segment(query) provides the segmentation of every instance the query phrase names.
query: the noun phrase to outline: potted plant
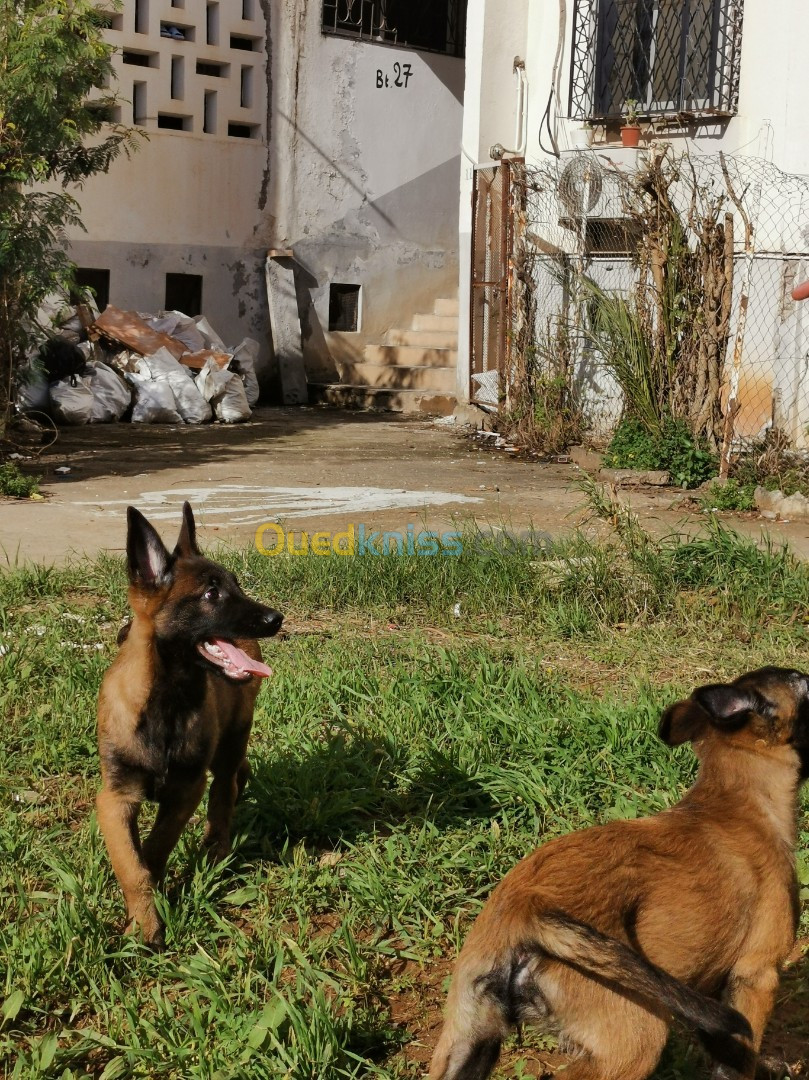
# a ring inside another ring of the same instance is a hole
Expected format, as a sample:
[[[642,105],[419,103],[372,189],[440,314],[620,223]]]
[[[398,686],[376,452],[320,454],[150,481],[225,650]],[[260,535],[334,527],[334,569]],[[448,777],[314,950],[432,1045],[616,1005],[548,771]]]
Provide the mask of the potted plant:
[[[638,101],[634,99],[628,99],[625,101],[623,114],[624,118],[624,122],[621,128],[621,135],[622,145],[626,147],[638,147],[641,133],[641,128],[638,123]]]

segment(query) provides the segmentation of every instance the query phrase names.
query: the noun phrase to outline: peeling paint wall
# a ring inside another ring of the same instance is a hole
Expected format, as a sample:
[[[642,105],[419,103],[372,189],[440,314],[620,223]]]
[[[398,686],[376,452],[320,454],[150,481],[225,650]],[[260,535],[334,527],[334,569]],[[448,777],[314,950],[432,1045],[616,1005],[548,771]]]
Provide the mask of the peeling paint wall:
[[[414,313],[431,310],[434,299],[458,295],[458,185],[464,66],[462,59],[322,34],[319,0],[269,0],[269,86],[271,145],[266,181],[265,228],[273,248],[293,248],[297,269],[296,285],[307,375],[317,381],[338,380],[335,359],[360,359],[365,345],[381,342],[387,329],[407,326]],[[361,285],[361,321],[358,333],[329,333],[329,287],[332,282]]]

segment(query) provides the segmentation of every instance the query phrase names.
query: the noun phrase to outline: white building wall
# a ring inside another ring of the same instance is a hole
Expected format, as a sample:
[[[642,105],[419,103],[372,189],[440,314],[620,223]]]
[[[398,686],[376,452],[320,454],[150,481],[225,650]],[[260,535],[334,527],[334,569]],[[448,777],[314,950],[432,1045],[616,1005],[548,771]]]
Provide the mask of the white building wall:
[[[388,329],[407,326],[413,313],[432,310],[434,299],[458,295],[458,181],[463,101],[464,61],[454,57],[322,33],[320,2],[273,0],[270,28],[270,119],[271,155],[265,220],[273,248],[294,250],[297,301],[303,325],[304,360],[310,381],[339,381],[336,360],[361,360],[364,346],[381,342]],[[329,332],[329,295],[331,283],[361,286],[361,320],[357,333]]]
[[[112,16],[108,39],[119,48],[113,61],[121,104],[116,118],[126,125],[137,124],[148,136],[131,158],[115,161],[108,174],[92,177],[76,194],[87,231],[73,230],[69,236],[71,256],[79,266],[110,270],[110,303],[130,309],[154,311],[164,307],[166,273],[182,273],[202,276],[202,311],[228,344],[237,344],[247,333],[261,341],[266,365],[267,320],[264,281],[265,226],[260,207],[267,155],[265,136],[266,98],[265,22],[258,0],[183,1],[175,6],[168,0],[133,0]],[[164,26],[179,27],[183,38],[160,36]],[[159,127],[164,118],[183,125],[183,131]],[[207,65],[220,74],[198,74],[197,64]],[[210,96],[206,123],[205,94]]]
[[[465,145],[476,145],[482,163],[493,163],[486,153],[493,142],[513,147],[517,101],[510,80],[514,53],[525,58],[528,86],[526,161],[537,164],[550,160],[554,141],[562,162],[576,154],[585,137],[582,122],[568,119],[573,28],[573,0],[516,0],[508,5],[510,18],[504,19],[504,5],[496,0],[471,0],[468,14],[467,101],[471,98],[468,87],[497,86],[497,104],[489,101],[478,117],[465,116]],[[786,173],[809,174],[809,113],[803,104],[809,84],[809,28],[805,0],[745,0],[741,52],[738,114],[725,122],[661,129],[644,142],[671,143],[675,148],[711,154],[719,151],[767,159]],[[779,357],[768,358],[751,345],[750,383],[760,387],[748,415],[751,430],[770,409]],[[637,151],[623,149],[617,141],[617,128],[611,129],[595,128],[592,148],[619,166],[630,167],[637,161]],[[468,398],[469,374],[469,320],[461,319],[458,382],[459,398]],[[462,173],[461,244],[465,243],[470,230],[469,193],[471,186],[465,163]],[[470,266],[464,250],[461,263],[460,302],[469,304]],[[773,303],[771,340],[778,342],[793,334],[774,322],[785,318]],[[809,204],[790,232],[806,241],[809,236]],[[509,48],[502,48],[502,36],[492,33],[492,19],[499,19],[510,30]],[[793,425],[799,433],[809,415],[797,417],[793,406]],[[475,143],[468,127],[478,123],[481,138]],[[809,340],[795,346],[803,356]],[[777,198],[777,194],[766,190],[764,198]],[[766,231],[763,223],[759,234],[763,243]],[[803,313],[787,312],[788,320]],[[758,334],[759,341],[767,338],[767,331]],[[615,412],[607,402],[604,412]],[[777,209],[771,216],[778,223]]]

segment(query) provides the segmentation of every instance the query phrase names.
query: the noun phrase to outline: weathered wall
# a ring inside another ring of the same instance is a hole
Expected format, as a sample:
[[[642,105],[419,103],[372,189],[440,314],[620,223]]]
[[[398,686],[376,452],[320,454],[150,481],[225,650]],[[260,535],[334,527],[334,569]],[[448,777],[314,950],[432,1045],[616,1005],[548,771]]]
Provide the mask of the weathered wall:
[[[458,182],[464,67],[461,59],[322,34],[320,4],[317,0],[269,0],[271,163],[266,187],[265,228],[271,247],[292,248],[297,266],[297,293],[303,321],[306,373],[315,380],[337,379],[334,358],[359,359],[365,344],[379,343],[389,328],[408,325],[412,313],[431,309],[434,298],[456,295],[458,267]],[[362,285],[360,332],[331,334],[328,329],[329,286],[331,282]]]
[[[235,345],[247,334],[262,344],[260,361],[265,373],[269,351],[266,291],[264,283],[265,224],[258,206],[268,158],[265,138],[266,88],[265,23],[259,4],[219,3],[215,26],[207,25],[206,0],[186,0],[182,8],[172,6],[169,0],[140,0],[140,26],[135,26],[135,4],[127,1],[107,36],[121,51],[114,57],[122,123],[137,123],[148,135],[132,158],[115,161],[107,175],[96,176],[75,193],[87,231],[69,233],[71,256],[81,266],[110,270],[110,303],[126,308],[152,312],[164,307],[166,273],[201,274],[203,312],[228,345]],[[158,127],[158,116],[166,114],[181,118],[187,129],[176,131]],[[161,37],[161,24],[184,27],[185,41]],[[251,138],[228,135],[230,121],[250,129]],[[231,48],[231,33],[253,44],[252,50]],[[197,73],[197,63],[213,64],[219,75]],[[148,67],[126,63],[127,54],[145,57]],[[205,94],[214,105],[205,116]],[[252,73],[246,86],[243,71]]]

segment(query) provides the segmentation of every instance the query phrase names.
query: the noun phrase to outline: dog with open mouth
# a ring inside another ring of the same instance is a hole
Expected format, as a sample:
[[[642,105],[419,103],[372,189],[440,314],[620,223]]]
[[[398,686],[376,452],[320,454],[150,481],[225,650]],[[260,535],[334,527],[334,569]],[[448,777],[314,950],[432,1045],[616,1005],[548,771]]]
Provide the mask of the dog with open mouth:
[[[99,694],[98,735],[102,785],[96,801],[98,819],[127,910],[126,932],[139,932],[146,943],[157,949],[163,946],[163,926],[155,908],[154,891],[163,876],[169,856],[205,792],[208,771],[212,774],[204,843],[213,862],[229,854],[233,808],[249,776],[246,752],[260,680],[271,676],[272,670],[264,663],[257,639],[276,635],[284,621],[280,612],[247,598],[230,570],[204,557],[197,546],[193,511],[186,501],[179,540],[170,554],[152,525],[135,507],[128,507],[127,557],[130,605],[134,616],[118,635],[119,653],[106,673]],[[137,823],[143,801],[157,802],[157,815],[150,834],[141,842]]]

